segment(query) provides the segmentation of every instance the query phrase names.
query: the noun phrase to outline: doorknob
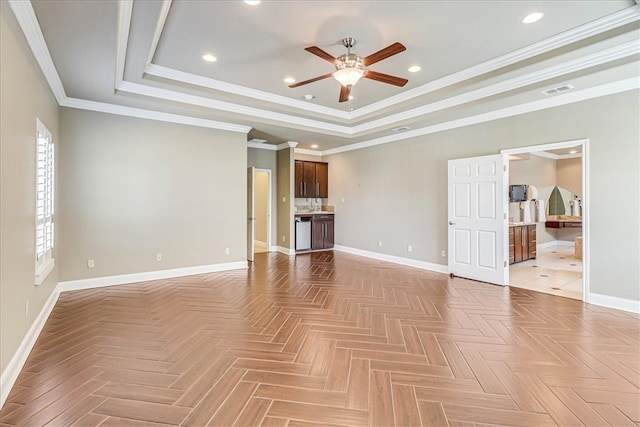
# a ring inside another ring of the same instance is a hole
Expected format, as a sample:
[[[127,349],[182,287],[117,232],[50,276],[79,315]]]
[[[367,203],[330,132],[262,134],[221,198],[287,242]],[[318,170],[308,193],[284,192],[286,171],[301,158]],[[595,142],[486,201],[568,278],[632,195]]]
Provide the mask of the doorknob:
[[[451,221],[449,221],[448,224],[451,225],[455,225],[455,223]]]

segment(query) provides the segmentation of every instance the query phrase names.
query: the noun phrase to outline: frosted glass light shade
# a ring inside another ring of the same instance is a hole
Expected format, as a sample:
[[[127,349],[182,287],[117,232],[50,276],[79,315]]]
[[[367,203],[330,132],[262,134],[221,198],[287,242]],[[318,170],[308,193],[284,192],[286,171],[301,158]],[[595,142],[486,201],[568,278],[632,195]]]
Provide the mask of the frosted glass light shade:
[[[364,71],[358,68],[343,68],[333,73],[333,77],[343,86],[354,86],[363,75]]]

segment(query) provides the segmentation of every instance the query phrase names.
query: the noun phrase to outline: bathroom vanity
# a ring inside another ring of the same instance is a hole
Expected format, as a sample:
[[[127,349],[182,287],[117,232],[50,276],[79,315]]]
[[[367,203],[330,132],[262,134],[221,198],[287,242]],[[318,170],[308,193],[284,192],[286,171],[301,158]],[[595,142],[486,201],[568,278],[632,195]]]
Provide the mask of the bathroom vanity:
[[[509,228],[509,264],[512,264],[536,258],[537,249],[536,230],[536,224],[524,224],[510,223]]]

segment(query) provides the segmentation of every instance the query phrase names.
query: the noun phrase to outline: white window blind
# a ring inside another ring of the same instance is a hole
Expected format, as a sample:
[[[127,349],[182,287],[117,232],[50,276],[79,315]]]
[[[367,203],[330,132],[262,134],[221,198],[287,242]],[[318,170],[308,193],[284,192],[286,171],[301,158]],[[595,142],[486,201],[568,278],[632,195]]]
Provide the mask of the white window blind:
[[[37,124],[36,159],[36,277],[44,272],[44,270],[48,270],[45,274],[52,269],[52,250],[54,246],[54,148],[51,134],[42,123],[38,119]]]

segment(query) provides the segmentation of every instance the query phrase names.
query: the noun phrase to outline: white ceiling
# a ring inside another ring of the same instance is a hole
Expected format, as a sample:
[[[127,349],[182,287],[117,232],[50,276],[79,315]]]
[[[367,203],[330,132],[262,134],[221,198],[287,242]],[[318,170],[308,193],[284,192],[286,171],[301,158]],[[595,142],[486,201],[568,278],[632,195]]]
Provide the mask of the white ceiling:
[[[251,130],[249,137],[267,139],[268,145],[297,140],[304,149],[316,142],[326,154],[352,144],[367,145],[422,134],[511,114],[538,109],[637,87],[640,75],[639,6],[632,0],[582,1],[287,1],[264,0],[255,7],[238,0],[212,1],[121,1],[32,0],[33,10],[21,0],[9,0],[33,48],[41,29],[47,49],[34,49],[41,65],[49,54],[56,71],[44,68],[50,82],[57,73],[62,88],[58,90],[62,105],[174,120],[242,131]],[[300,81],[334,71],[331,64],[303,50],[312,44],[337,57],[345,51],[339,40],[345,37],[357,38],[356,52],[362,57],[400,41],[408,50],[370,66],[372,70],[410,79],[403,89],[363,78],[353,89],[354,101],[338,103],[339,83],[331,78],[290,90],[282,79],[289,75]],[[521,19],[533,10],[545,13],[542,20],[525,26]],[[575,89],[547,96],[541,90],[570,83]],[[217,55],[218,61],[208,64],[201,57],[205,52]],[[411,129],[400,134],[390,129],[403,125]],[[413,64],[423,68],[418,74],[406,71]],[[306,93],[316,96],[310,103],[303,98]]]

